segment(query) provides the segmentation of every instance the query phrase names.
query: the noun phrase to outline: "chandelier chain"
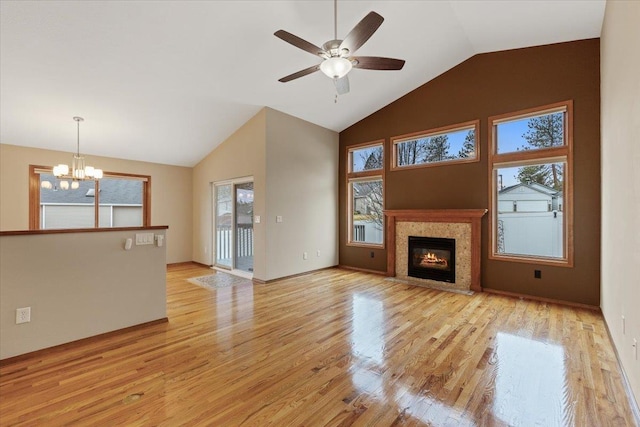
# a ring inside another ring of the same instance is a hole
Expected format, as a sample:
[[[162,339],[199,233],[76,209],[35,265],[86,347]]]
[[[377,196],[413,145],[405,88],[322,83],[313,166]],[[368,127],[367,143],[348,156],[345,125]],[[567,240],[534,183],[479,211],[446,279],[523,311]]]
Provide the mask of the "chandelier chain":
[[[77,122],[77,154],[78,158],[80,156],[79,147],[79,132],[80,122],[85,120],[81,117],[76,116],[72,118],[74,119],[73,120]]]

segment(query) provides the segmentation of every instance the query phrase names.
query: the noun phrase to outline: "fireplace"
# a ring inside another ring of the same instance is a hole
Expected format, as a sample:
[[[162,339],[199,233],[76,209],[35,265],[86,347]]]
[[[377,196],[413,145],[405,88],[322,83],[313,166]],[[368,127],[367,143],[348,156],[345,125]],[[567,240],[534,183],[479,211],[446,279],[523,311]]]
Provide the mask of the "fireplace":
[[[481,277],[481,219],[487,213],[487,209],[416,209],[414,210],[385,210],[386,228],[387,266],[387,276],[396,277],[400,280],[408,280],[416,284],[421,284],[421,279],[425,286],[434,286],[449,289],[482,292]],[[450,279],[456,282],[441,282],[409,277],[408,270],[409,258],[408,241],[410,236],[425,236],[455,239],[455,257],[451,257],[456,262],[455,273]]]
[[[455,239],[427,237],[409,236],[408,251],[408,276],[445,282],[455,283]]]

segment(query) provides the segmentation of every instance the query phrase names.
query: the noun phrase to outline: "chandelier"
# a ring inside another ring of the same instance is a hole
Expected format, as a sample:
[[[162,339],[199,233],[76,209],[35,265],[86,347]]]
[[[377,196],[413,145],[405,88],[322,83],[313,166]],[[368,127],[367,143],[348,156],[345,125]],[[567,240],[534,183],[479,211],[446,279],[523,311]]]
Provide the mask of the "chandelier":
[[[103,171],[94,167],[85,165],[85,158],[80,153],[79,147],[80,133],[80,122],[85,120],[81,117],[72,117],[77,124],[77,149],[73,157],[71,168],[66,164],[60,164],[53,167],[53,175],[60,180],[60,189],[65,190],[70,189],[79,189],[79,181],[92,180],[100,180],[103,176]],[[40,186],[46,189],[50,189],[54,186],[48,181],[43,181]],[[67,181],[70,180],[71,184]]]

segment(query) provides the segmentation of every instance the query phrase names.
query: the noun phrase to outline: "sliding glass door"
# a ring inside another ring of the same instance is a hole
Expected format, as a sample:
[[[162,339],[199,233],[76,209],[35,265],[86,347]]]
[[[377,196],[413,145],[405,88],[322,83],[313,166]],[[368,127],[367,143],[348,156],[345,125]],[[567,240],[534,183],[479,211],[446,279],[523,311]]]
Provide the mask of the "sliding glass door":
[[[253,181],[244,179],[217,183],[214,184],[214,236],[215,266],[248,274],[253,274]]]
[[[238,184],[234,185],[235,191],[235,223],[236,229],[234,234],[235,236],[235,268],[253,274],[253,182]]]
[[[232,239],[233,221],[233,184],[214,185],[215,191],[215,235],[214,233],[215,246],[216,266],[232,269],[233,265],[232,249],[233,245]]]

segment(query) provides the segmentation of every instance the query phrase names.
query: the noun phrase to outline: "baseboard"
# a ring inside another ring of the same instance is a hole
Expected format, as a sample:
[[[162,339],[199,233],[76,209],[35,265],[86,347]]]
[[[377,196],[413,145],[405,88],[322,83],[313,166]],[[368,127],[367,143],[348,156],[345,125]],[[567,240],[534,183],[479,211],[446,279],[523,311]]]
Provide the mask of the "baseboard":
[[[637,402],[629,381],[621,361],[617,348],[613,339],[608,325],[606,319],[603,314],[603,322],[605,326],[606,331],[614,351],[616,357],[617,363],[621,373],[623,385],[625,389],[631,410],[635,418],[636,425],[640,427],[640,409]]]
[[[166,264],[167,268],[171,267],[172,268],[180,267],[185,266],[185,267],[196,264],[195,265],[209,268],[212,266],[193,261],[185,261],[187,262],[170,263]]]
[[[387,272],[386,271],[382,271],[355,267],[344,265],[338,265],[338,268],[343,269],[361,272],[374,274],[378,275],[387,276]]]
[[[46,354],[62,350],[68,350],[89,343],[136,330],[159,324],[168,322],[168,317],[159,319],[124,328],[104,333],[81,339],[34,351],[11,357],[0,360],[0,367],[2,367],[31,358],[44,357]]]
[[[599,312],[601,311],[599,306],[595,306],[579,303],[542,297],[535,296],[506,291],[499,290],[483,287],[482,290],[483,292],[516,298],[550,303],[568,306],[572,307],[579,308],[587,309]]]
[[[211,265],[202,263],[194,261],[189,262],[192,264],[196,264],[196,265],[208,268],[214,267]]]
[[[321,268],[300,273],[295,274],[274,279],[265,280],[253,278],[253,282],[257,284],[267,284],[283,280],[289,279],[306,275],[325,270],[336,268],[339,267],[336,265],[332,266]]]

